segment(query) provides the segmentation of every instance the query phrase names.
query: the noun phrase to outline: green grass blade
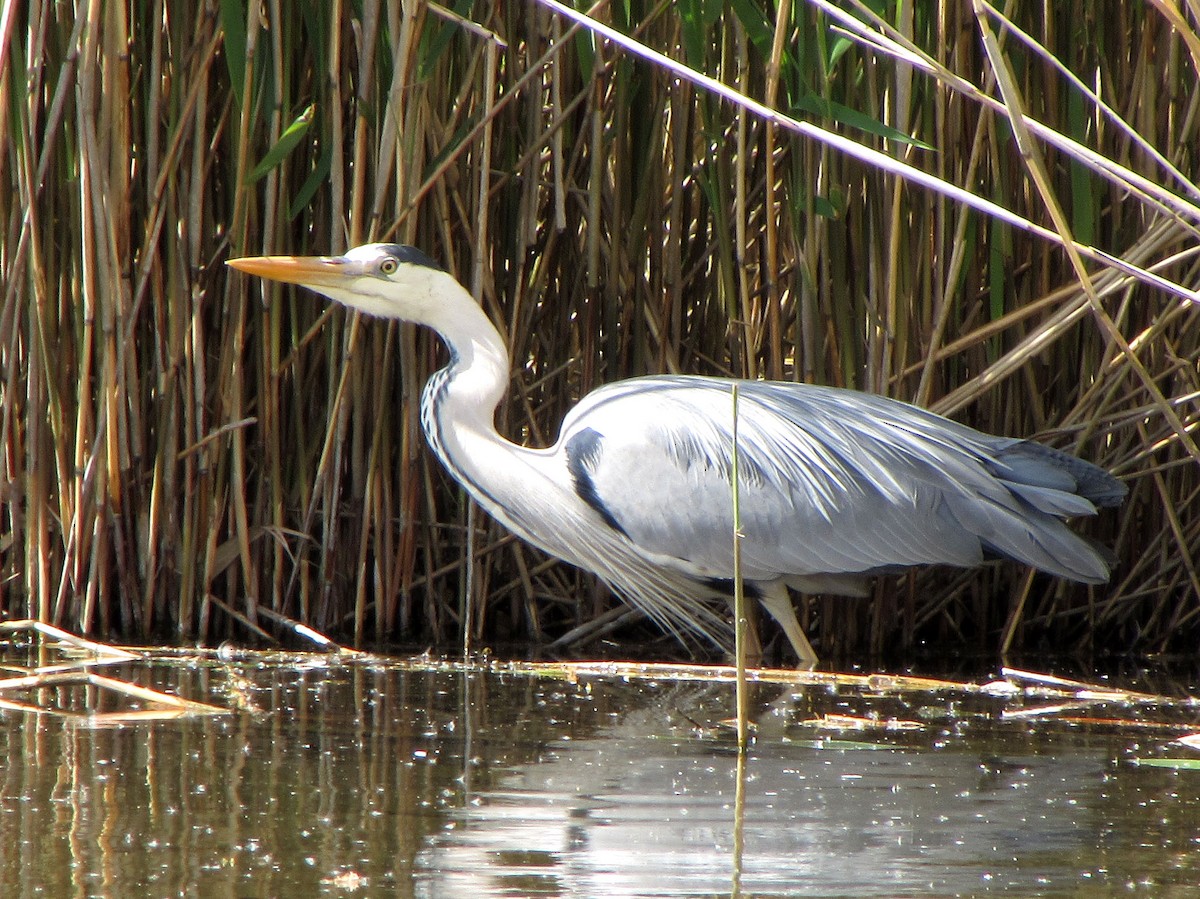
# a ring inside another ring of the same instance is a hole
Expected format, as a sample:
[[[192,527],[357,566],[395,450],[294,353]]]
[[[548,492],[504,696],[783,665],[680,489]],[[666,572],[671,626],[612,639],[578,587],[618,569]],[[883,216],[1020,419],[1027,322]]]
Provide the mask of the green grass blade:
[[[259,163],[254,168],[247,177],[246,184],[253,184],[279,165],[299,145],[312,123],[315,111],[315,105],[309,105],[288,127]]]

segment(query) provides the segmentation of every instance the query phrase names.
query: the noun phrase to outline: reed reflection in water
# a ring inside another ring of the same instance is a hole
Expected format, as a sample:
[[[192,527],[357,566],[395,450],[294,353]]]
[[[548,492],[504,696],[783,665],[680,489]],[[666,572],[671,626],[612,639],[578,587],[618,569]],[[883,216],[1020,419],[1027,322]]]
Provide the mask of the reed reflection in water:
[[[204,664],[125,665],[119,673],[143,684],[212,702],[236,677],[258,711],[111,728],[56,717],[6,713],[0,716],[0,878],[5,896],[556,895],[696,895],[729,892],[736,758],[731,736],[716,724],[732,712],[732,685],[586,679],[576,683],[501,674],[408,670],[388,665]],[[1067,894],[1086,887],[1151,891],[1200,883],[1199,779],[1191,772],[1139,768],[1127,762],[1137,743],[1125,733],[1064,723],[1005,723],[995,713],[1003,699],[930,697],[919,711],[894,697],[864,697],[831,688],[760,690],[755,700],[760,733],[748,759],[743,890],[758,895]],[[801,722],[847,711],[929,720],[923,730],[839,741],[823,737]],[[52,698],[62,706],[84,708],[94,701],[87,688],[69,688]]]

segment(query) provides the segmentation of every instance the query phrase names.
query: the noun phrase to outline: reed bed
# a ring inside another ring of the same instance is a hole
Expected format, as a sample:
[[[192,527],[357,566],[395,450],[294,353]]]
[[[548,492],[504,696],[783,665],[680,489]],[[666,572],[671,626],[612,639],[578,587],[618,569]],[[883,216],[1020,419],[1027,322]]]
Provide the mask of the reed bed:
[[[209,643],[270,637],[287,620],[360,644],[547,642],[620,606],[588,577],[538,554],[471,509],[422,446],[414,399],[442,352],[431,335],[346,315],[310,295],[232,275],[223,259],[262,252],[328,252],[377,238],[419,245],[469,286],[509,338],[515,375],[498,424],[515,440],[544,444],[582,392],[616,378],[665,370],[790,379],[862,388],[921,403],[988,431],[1039,438],[1110,467],[1132,488],[1123,509],[1081,525],[1122,559],[1111,585],[1088,589],[1002,565],[968,573],[935,569],[879,581],[873,600],[805,599],[805,622],[826,656],[905,651],[915,646],[1161,651],[1194,646],[1200,627],[1200,452],[1197,448],[1200,30],[1195,7],[1156,3],[1020,5],[1013,20],[991,4],[896,4],[882,20],[860,2],[600,3],[591,15],[637,44],[598,35],[547,0],[442,7],[422,2],[61,4],[32,0],[0,12],[0,258],[2,265],[0,444],[0,604],[8,617],[39,619],[88,634]],[[680,653],[651,630],[615,629],[616,652]]]

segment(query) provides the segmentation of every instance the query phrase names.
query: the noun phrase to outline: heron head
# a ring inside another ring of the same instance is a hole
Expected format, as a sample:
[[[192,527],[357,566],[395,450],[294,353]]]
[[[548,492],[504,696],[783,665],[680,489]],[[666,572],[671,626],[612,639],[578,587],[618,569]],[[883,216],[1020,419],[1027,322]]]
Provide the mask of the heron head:
[[[357,247],[340,256],[273,256],[249,257],[227,260],[228,265],[241,271],[264,278],[304,286],[346,306],[377,316],[429,323],[436,317],[438,304],[444,303],[449,284],[466,294],[454,279],[421,251],[410,246],[375,242]]]

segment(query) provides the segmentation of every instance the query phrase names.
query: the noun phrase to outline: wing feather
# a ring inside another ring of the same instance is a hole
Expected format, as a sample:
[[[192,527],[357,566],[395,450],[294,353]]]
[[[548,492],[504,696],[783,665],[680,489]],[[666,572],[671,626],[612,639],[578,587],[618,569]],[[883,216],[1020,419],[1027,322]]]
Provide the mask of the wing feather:
[[[1090,581],[1106,579],[1110,561],[1089,542],[1066,529],[1060,517],[1095,513],[1096,506],[1117,503],[1125,488],[1097,467],[1039,444],[989,436],[911,405],[864,393],[777,382],[740,382],[738,416],[739,489],[743,535],[743,571],[749,580],[857,574],[922,563],[979,564],[985,550],[1010,556],[1057,574]],[[587,452],[572,459],[577,483],[587,483],[589,504],[602,509],[648,560],[696,577],[728,577],[732,567],[732,405],[729,382],[709,378],[653,377],[621,382],[589,394],[565,422],[558,446],[581,445],[586,433]]]

